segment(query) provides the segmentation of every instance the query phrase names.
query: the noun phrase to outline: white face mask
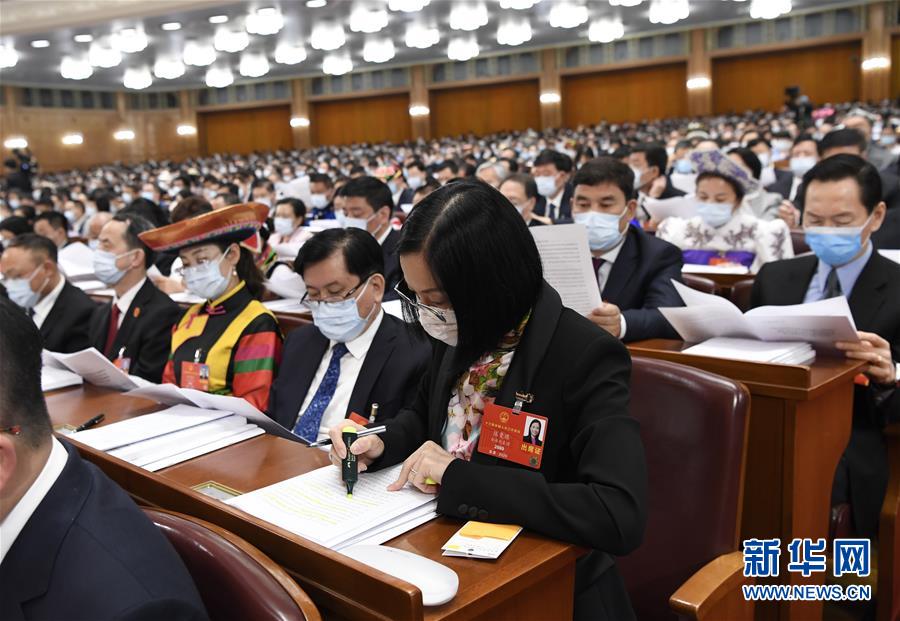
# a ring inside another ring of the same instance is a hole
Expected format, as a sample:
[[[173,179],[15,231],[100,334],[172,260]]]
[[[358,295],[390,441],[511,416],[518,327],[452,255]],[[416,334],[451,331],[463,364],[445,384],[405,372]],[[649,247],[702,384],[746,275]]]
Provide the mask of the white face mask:
[[[418,309],[419,322],[425,332],[431,337],[443,342],[452,347],[456,347],[458,340],[458,330],[457,321],[455,313],[452,309],[447,310],[439,309],[444,317],[445,321],[441,321],[432,313],[427,310]]]
[[[556,192],[556,181],[554,176],[548,175],[544,176],[538,176],[534,178],[537,187],[538,193],[546,198],[551,198]]]
[[[317,209],[321,209],[327,207],[327,197],[325,194],[317,193],[313,193],[310,197],[310,202],[312,207]]]
[[[274,226],[275,232],[284,237],[292,235],[294,231],[293,219],[288,217],[276,217],[274,220]]]
[[[191,293],[210,301],[214,300],[226,292],[229,281],[229,277],[221,273],[220,266],[225,257],[224,253],[218,260],[204,262],[198,265],[184,268],[183,276],[186,287]]]

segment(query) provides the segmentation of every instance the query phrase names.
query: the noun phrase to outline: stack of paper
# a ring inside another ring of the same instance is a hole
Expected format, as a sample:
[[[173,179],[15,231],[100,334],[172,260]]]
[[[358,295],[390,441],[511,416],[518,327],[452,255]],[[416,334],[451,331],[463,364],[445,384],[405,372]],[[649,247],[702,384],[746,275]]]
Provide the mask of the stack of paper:
[[[112,363],[96,349],[92,348],[69,354],[43,351],[44,366],[68,370],[78,375],[88,382],[101,387],[122,391],[135,389],[142,385],[150,384],[146,380],[126,374]]]
[[[262,434],[263,430],[247,421],[242,417],[219,411],[208,410],[182,405],[97,428],[70,434],[73,439],[150,471],[155,471],[222,448]]]
[[[518,535],[522,531],[522,527],[514,525],[482,523],[483,522],[469,521],[452,536],[442,548],[444,556],[453,556],[484,559],[495,559],[499,557]]]
[[[545,280],[559,293],[563,304],[585,316],[601,305],[601,298],[597,277],[594,271],[585,227],[579,224],[532,227],[530,230],[534,238],[541,258]]]
[[[41,379],[42,391],[46,392],[70,386],[80,385],[84,382],[81,376],[70,371],[49,366],[43,365],[41,373]]]
[[[675,281],[671,281],[687,306],[672,308],[659,308],[660,312],[684,340],[690,343],[700,343],[716,337],[729,337],[772,342],[809,343],[819,352],[838,353],[833,344],[837,341],[859,342],[855,325],[846,297],[837,297],[813,303],[787,306],[769,306],[753,309],[744,314],[731,302],[722,297],[697,291]]]
[[[722,337],[717,337],[683,350],[682,353],[718,358],[723,358],[754,362],[796,365],[805,365],[813,363],[817,354],[810,344],[801,342],[768,342],[750,339]]]
[[[71,281],[95,279],[93,267],[93,251],[86,245],[80,242],[73,242],[60,249],[58,256],[58,265],[69,281]]]
[[[435,517],[436,500],[433,496],[408,487],[395,492],[386,491],[386,487],[397,479],[401,465],[374,473],[361,473],[351,496],[348,496],[338,468],[327,466],[226,501],[227,503],[252,515],[319,544],[337,550],[360,543],[373,544],[383,543]]]

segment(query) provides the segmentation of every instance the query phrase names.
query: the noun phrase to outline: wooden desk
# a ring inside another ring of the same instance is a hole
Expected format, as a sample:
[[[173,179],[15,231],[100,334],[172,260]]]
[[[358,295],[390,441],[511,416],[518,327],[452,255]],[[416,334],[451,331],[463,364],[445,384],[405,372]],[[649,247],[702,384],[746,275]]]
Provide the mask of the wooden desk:
[[[153,474],[73,441],[83,456],[97,465],[141,503],[186,513],[212,522],[243,537],[287,569],[328,617],[379,621],[488,619],[529,620],[572,617],[575,562],[586,550],[524,531],[496,562],[443,557],[440,548],[463,522],[441,517],[390,541],[388,545],[418,553],[441,563],[457,572],[460,579],[459,592],[451,602],[438,607],[423,608],[418,588],[260,520],[190,488],[211,479],[245,493],[328,464],[326,453],[265,434]],[[110,423],[161,409],[156,403],[89,386],[60,390],[46,396],[53,425],[79,423],[98,412],[105,412]]]
[[[654,339],[628,345],[632,355],[663,359],[706,370],[745,383],[751,394],[751,409],[741,535],[741,539],[780,537],[782,545],[780,580],[794,584],[821,584],[825,578],[821,574],[805,579],[798,574],[785,571],[788,558],[786,546],[793,538],[828,538],[831,490],[836,466],[848,442],[851,428],[854,378],[864,364],[837,358],[820,358],[810,367],[752,363],[684,354],[680,352],[686,345],[681,341]],[[819,619],[822,613],[822,603],[783,603],[778,614],[767,605],[757,605],[758,619]]]

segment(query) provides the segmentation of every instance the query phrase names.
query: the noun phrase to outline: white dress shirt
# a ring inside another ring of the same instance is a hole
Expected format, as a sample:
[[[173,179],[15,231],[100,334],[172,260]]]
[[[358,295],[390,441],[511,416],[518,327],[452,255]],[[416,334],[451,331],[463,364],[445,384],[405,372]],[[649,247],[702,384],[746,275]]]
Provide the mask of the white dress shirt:
[[[113,303],[119,308],[119,314],[117,328],[120,328],[126,314],[138,292],[146,281],[146,276],[120,297],[114,297]]]
[[[376,238],[379,244],[379,245],[383,245],[384,242],[390,233],[392,229],[392,228],[389,223],[385,231],[380,237]]]
[[[614,247],[598,257],[604,261],[597,271],[597,279],[599,288],[602,294],[613,266],[622,248],[627,237],[627,228],[626,233],[618,244]],[[625,335],[627,326],[626,321],[623,314],[620,314],[620,334],[618,338],[623,339]]]
[[[55,304],[66,282],[64,277],[60,275],[58,284],[42,299],[33,307],[33,321],[39,330],[43,323]]]
[[[379,307],[378,315],[367,330],[353,340],[345,342],[349,352],[340,359],[340,374],[335,392],[325,411],[321,420],[317,440],[328,438],[328,429],[346,418],[350,399],[358,377],[370,347],[384,317],[384,311]],[[338,342],[331,339],[328,349],[323,355],[294,423],[296,423],[309,406],[324,377],[330,362],[333,348]],[[358,412],[362,417],[368,417],[368,412]]]
[[[55,438],[51,438],[51,450],[47,461],[38,476],[28,490],[0,524],[0,564],[2,562],[18,536],[61,474],[67,462],[68,454],[60,442]]]
[[[552,198],[548,198],[546,201],[545,217],[548,217],[552,219],[559,219],[559,210],[565,190],[565,184]]]

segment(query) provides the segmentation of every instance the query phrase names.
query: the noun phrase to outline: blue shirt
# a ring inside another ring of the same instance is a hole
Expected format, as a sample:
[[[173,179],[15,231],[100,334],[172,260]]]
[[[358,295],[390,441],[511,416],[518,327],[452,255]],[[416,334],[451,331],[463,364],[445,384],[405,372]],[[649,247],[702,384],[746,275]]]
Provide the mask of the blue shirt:
[[[849,298],[857,279],[873,253],[873,244],[869,242],[865,251],[857,258],[844,265],[837,267],[837,274],[842,293],[845,297]],[[803,303],[815,302],[825,299],[826,280],[833,267],[819,260],[817,269],[811,280]]]

